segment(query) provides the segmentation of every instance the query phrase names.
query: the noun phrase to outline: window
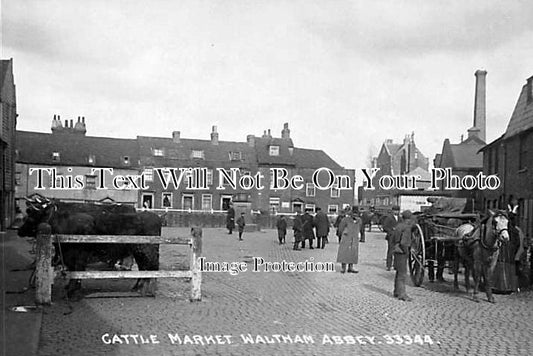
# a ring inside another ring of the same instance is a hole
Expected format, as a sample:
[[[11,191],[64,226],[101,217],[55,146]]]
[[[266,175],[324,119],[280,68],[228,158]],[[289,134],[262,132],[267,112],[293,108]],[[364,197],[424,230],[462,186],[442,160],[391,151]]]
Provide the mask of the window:
[[[143,193],[142,196],[142,208],[147,209],[152,209],[153,205],[154,197],[153,193]]]
[[[20,172],[16,172],[15,175],[15,185],[20,186],[21,184],[21,179],[22,173]]]
[[[182,209],[188,210],[192,210],[194,207],[194,196],[191,194],[183,194],[182,199]]]
[[[270,197],[269,201],[270,211],[271,214],[274,214],[280,210],[280,198],[278,197]]]
[[[93,165],[95,165],[95,155],[89,155],[88,158],[88,164]]]
[[[228,210],[229,206],[229,204],[232,200],[232,196],[230,195],[225,195],[221,196],[221,210],[225,211]]]
[[[209,210],[209,212],[212,208],[212,195],[210,194],[202,194],[202,210]]]
[[[60,161],[60,153],[58,152],[53,152],[52,155],[52,160],[58,162]]]
[[[309,197],[314,197],[315,195],[315,185],[312,183],[306,183],[306,196]]]
[[[85,188],[88,189],[96,189],[96,175],[86,175],[85,178]]]
[[[212,186],[213,182],[213,171],[212,169],[208,169],[207,172],[207,184],[208,186]]]
[[[163,149],[159,148],[153,148],[152,151],[153,155],[156,156],[164,156],[164,152]]]
[[[123,156],[123,164],[129,166],[130,164],[130,160],[129,156]]]
[[[162,195],[162,207],[165,208],[172,208],[172,193],[167,192],[163,192]]]
[[[279,146],[278,146],[273,145],[269,146],[269,155],[272,156],[279,156]]]
[[[330,196],[333,198],[337,198],[340,197],[340,191],[337,184],[333,184],[331,188]]]
[[[192,150],[191,154],[191,158],[196,159],[203,159],[205,158],[204,151],[202,150]]]
[[[242,160],[242,153],[240,152],[229,152],[229,155],[230,161],[238,161]]]
[[[338,214],[338,205],[328,205],[328,214]]]
[[[527,155],[527,145],[526,134],[524,134],[520,136],[519,141],[519,155],[518,160],[519,165],[518,169],[520,170],[528,168],[527,167],[526,163]]]
[[[145,178],[145,181],[150,182],[154,181],[153,180],[153,168],[145,168],[143,174]]]
[[[310,209],[312,213],[313,212],[314,214],[315,210],[315,204],[306,204],[305,206],[305,210],[306,210]]]

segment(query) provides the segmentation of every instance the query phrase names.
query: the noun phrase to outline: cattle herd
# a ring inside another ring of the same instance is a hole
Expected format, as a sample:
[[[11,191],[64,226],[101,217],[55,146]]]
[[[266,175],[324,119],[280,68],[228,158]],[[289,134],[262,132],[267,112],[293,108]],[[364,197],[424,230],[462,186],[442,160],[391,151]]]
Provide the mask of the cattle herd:
[[[70,203],[44,197],[40,195],[34,195],[26,199],[27,211],[27,217],[24,223],[19,229],[19,236],[28,236],[35,237],[40,223],[46,223],[51,226],[52,234],[95,235],[161,235],[161,221],[158,215],[145,211],[137,212],[133,206],[104,203]],[[54,265],[60,264],[69,271],[84,271],[88,264],[95,262],[105,262],[112,268],[116,262],[131,256],[134,258],[140,270],[154,271],[159,269],[159,244],[124,244],[102,243],[54,243],[55,250]],[[143,295],[154,295],[155,283],[150,279],[139,280],[135,284],[134,289],[139,289]],[[81,288],[80,280],[70,280],[67,286],[67,296],[70,297]]]

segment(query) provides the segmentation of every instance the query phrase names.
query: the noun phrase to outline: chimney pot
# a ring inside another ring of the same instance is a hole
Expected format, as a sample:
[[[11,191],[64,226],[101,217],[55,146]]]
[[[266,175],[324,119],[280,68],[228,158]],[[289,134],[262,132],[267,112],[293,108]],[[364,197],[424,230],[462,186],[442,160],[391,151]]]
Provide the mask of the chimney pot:
[[[219,136],[217,132],[217,128],[216,126],[212,126],[211,141],[212,144],[214,145],[218,145],[219,142],[218,139]]]
[[[246,139],[248,144],[250,147],[254,147],[255,145],[255,136],[253,135],[247,135]]]
[[[74,127],[73,123],[73,119],[71,119],[70,122],[70,128],[73,128]]]
[[[65,128],[68,128],[68,120],[65,120]]]
[[[281,133],[281,137],[284,139],[290,139],[290,130],[288,125],[289,125],[288,123],[284,123],[283,129]]]
[[[83,115],[82,119],[82,123],[86,124],[85,123],[85,118]]]
[[[172,134],[172,138],[174,143],[180,143],[180,131],[173,131]]]

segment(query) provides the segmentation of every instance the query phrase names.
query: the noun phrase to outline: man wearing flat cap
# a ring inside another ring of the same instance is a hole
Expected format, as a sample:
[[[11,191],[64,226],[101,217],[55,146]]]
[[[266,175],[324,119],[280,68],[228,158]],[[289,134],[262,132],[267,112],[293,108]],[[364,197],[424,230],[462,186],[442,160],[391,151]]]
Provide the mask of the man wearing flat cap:
[[[413,217],[410,210],[406,210],[402,212],[402,220],[396,227],[393,233],[393,239],[394,267],[396,270],[394,289],[393,296],[404,301],[411,301],[412,299],[407,295],[405,286],[407,275],[407,268],[408,255],[410,252],[411,241],[412,235]]]
[[[390,271],[393,263],[393,244],[392,242],[393,232],[395,228],[401,220],[399,216],[400,207],[396,205],[392,207],[392,212],[386,215],[383,221],[382,226],[383,230],[386,234],[387,245],[386,266],[387,271]]]

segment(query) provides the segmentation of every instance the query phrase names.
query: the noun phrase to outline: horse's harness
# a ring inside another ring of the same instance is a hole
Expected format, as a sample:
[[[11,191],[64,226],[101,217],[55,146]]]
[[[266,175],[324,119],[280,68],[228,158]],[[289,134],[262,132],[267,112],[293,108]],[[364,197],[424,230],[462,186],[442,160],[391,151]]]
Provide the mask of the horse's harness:
[[[496,239],[493,246],[487,246],[486,240],[487,228],[487,223],[480,223],[480,225],[475,227],[470,233],[464,235],[461,241],[469,246],[478,241],[484,249],[494,252],[498,250],[501,246],[502,242],[502,232],[509,230],[506,228],[498,230],[496,218],[500,216],[506,216],[502,213],[498,213],[492,216],[492,230],[496,232]],[[478,229],[481,230],[478,238],[472,238]]]

